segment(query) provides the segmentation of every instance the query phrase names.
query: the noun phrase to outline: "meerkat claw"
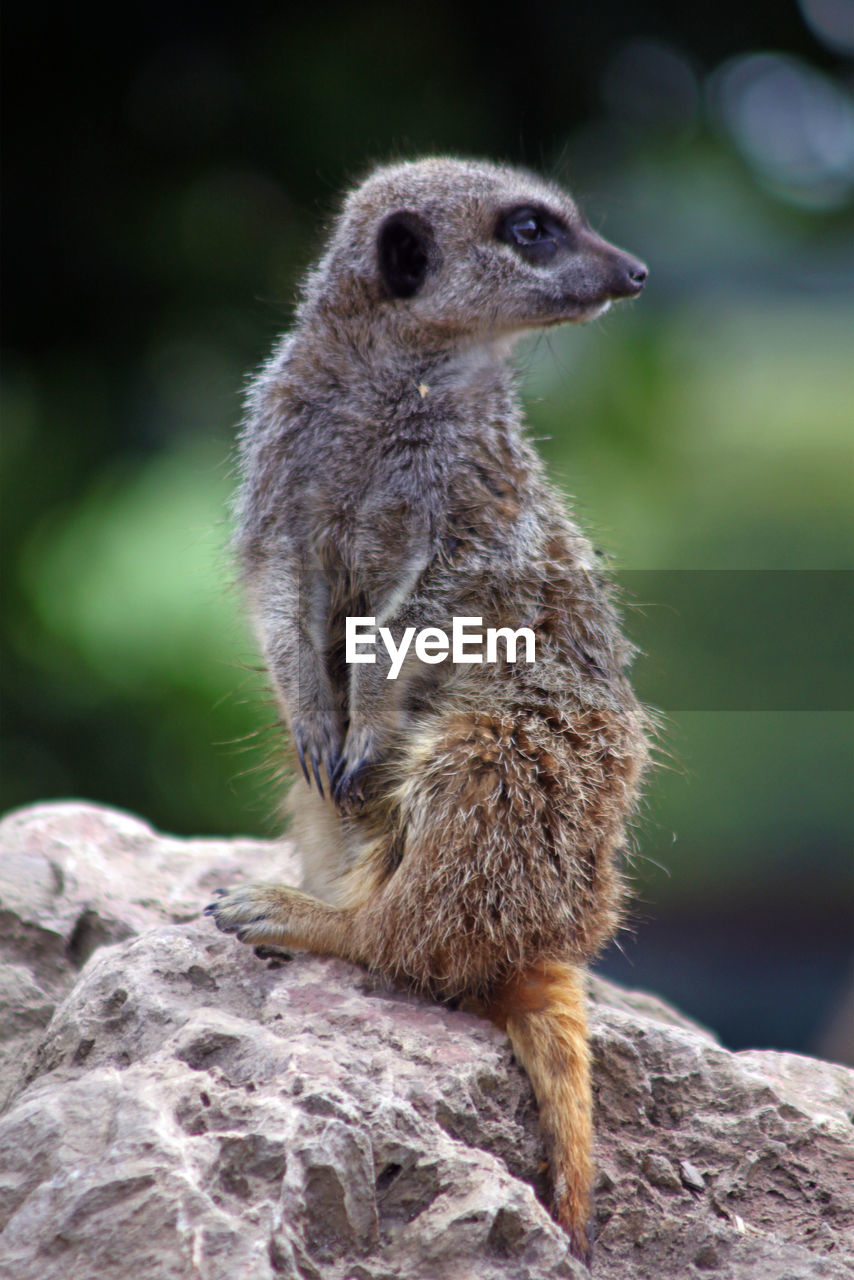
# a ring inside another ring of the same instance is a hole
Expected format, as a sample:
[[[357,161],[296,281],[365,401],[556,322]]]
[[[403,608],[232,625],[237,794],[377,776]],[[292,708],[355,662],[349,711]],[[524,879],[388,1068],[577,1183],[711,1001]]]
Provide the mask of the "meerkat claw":
[[[311,755],[311,760],[312,770],[319,794],[323,798],[325,795],[320,775],[319,766],[321,762],[319,754],[314,750]]]
[[[319,795],[324,799],[326,794],[323,778],[323,769],[328,775],[331,790],[333,779],[341,765],[340,737],[328,728],[322,725],[318,728],[299,722],[293,725],[292,732],[293,743],[303,776],[310,787],[316,786]]]
[[[305,756],[304,748],[300,736],[295,733],[295,745],[299,763],[306,781],[311,786],[311,780]]]
[[[346,759],[342,753],[336,752],[331,752],[327,754],[325,762],[331,790],[333,792],[340,772],[345,767]]]
[[[218,910],[219,903],[211,903],[205,909],[203,914],[212,918],[217,928],[223,932],[228,932],[232,931],[221,915]]]
[[[216,900],[210,903],[204,908],[203,913],[206,916],[215,916],[222,899],[227,895],[229,891],[223,888],[218,888],[212,891]]]
[[[204,914],[213,918],[218,928],[227,931],[229,927],[229,918],[235,919],[235,925],[242,922],[238,917],[246,908],[247,904],[239,902],[236,895],[240,893],[240,889],[234,890],[219,889],[214,891],[215,899],[205,907]]]

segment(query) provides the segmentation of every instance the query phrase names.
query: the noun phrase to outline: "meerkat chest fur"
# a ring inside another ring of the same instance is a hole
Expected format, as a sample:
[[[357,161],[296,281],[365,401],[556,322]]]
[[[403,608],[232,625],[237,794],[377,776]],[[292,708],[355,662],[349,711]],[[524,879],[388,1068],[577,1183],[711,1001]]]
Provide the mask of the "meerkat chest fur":
[[[325,334],[306,319],[254,391],[262,406],[244,448],[243,546],[248,560],[283,539],[323,565],[345,567],[354,590],[367,586],[374,575],[388,576],[396,559],[405,564],[418,554],[427,566],[435,557],[449,557],[463,547],[512,561],[525,541],[543,482],[539,460],[523,438],[521,413],[513,377],[502,359],[485,343],[471,344],[425,359],[405,350],[375,353],[372,361],[345,348],[330,370]]]

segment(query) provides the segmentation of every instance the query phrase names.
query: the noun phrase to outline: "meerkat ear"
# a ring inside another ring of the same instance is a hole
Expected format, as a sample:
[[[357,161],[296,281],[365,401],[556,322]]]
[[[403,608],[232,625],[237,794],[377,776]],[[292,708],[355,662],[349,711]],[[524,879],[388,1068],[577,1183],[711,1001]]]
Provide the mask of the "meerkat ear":
[[[413,211],[401,210],[389,214],[380,225],[377,240],[379,270],[384,284],[392,297],[404,299],[414,296],[422,287],[435,254],[435,243],[432,229],[426,219]]]

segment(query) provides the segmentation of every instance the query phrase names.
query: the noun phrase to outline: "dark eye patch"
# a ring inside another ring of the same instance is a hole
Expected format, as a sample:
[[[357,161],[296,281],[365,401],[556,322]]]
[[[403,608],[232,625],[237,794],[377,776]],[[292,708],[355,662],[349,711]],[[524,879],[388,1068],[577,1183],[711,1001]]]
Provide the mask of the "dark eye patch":
[[[544,208],[533,206],[518,206],[503,213],[499,218],[496,230],[496,238],[516,249],[525,260],[537,265],[545,264],[554,257],[559,247],[569,246],[571,238],[569,230],[563,222]]]

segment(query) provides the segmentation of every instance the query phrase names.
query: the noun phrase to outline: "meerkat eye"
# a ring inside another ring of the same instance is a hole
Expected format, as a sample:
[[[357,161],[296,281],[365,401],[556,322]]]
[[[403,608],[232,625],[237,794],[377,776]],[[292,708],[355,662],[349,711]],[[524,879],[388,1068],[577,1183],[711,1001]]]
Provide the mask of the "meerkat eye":
[[[544,264],[552,259],[560,246],[567,244],[569,239],[567,227],[554,216],[536,208],[524,207],[511,210],[500,217],[497,229],[497,238],[518,251],[528,261],[536,265]]]
[[[543,225],[543,220],[531,214],[530,218],[520,219],[511,225],[510,234],[517,244],[533,244],[544,239],[552,239]]]
[[[542,239],[548,235],[539,218],[533,216],[516,222],[510,228],[511,235],[517,244],[524,245],[533,243]]]

